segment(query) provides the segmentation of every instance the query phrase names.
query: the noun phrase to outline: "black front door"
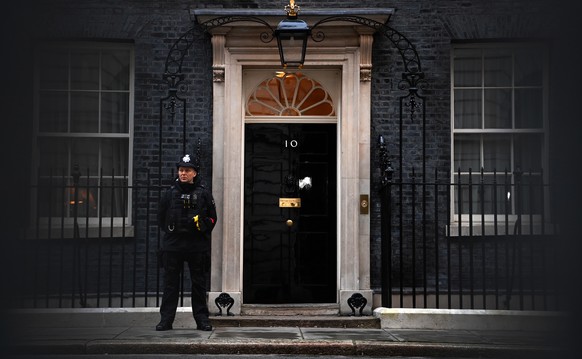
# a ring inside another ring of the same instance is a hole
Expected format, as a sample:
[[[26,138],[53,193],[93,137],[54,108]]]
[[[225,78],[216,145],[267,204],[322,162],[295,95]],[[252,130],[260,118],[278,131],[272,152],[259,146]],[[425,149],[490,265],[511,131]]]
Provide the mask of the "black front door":
[[[243,299],[245,303],[266,304],[289,303],[336,303],[336,124],[247,124],[245,128],[244,236]]]

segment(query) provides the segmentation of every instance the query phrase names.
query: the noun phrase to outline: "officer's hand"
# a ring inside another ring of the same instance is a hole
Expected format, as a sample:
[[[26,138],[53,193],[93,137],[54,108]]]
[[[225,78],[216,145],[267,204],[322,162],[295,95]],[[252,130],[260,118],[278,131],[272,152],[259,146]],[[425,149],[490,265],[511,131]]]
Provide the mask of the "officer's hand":
[[[206,223],[206,228],[211,231],[214,227],[215,221],[213,218],[209,217],[205,217],[204,219],[205,225]]]
[[[193,217],[193,220],[198,231],[206,231],[207,227],[207,226],[204,220],[199,218],[199,215],[197,215]]]

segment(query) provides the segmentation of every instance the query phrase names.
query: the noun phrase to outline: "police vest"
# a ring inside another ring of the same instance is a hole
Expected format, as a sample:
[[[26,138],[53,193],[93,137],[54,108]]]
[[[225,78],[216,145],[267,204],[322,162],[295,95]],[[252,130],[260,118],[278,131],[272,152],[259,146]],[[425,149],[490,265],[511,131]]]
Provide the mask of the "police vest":
[[[174,186],[171,188],[171,197],[169,207],[166,213],[165,223],[167,227],[167,231],[173,233],[196,233],[195,224],[193,220],[193,217],[200,214],[205,205],[205,200],[203,196],[203,186],[196,186],[193,191],[189,193],[184,193]]]

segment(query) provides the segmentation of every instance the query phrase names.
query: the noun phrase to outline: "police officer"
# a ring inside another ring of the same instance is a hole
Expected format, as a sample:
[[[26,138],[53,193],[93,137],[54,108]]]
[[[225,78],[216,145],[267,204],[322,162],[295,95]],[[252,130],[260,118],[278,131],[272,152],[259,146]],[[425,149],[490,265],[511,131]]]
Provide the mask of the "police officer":
[[[179,280],[184,261],[188,263],[192,289],[191,300],[193,316],[199,330],[211,331],[212,327],[209,321],[209,313],[206,301],[206,278],[210,265],[211,232],[217,222],[217,215],[214,200],[211,193],[200,183],[199,164],[186,153],[177,164],[178,178],[166,191],[161,198],[158,216],[158,220],[161,230],[165,232],[162,244],[161,264],[164,269],[164,291],[160,308],[161,320],[156,327],[157,331],[171,330],[177,308],[179,296]]]

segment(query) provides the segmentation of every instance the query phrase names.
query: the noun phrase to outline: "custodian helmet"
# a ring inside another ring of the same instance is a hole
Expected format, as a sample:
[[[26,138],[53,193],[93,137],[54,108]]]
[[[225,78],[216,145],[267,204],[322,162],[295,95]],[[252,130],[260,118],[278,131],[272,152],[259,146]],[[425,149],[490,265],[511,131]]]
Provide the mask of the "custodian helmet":
[[[176,165],[177,168],[182,167],[188,167],[192,168],[197,172],[199,172],[200,168],[199,161],[198,163],[197,159],[192,158],[189,154],[185,154]]]

